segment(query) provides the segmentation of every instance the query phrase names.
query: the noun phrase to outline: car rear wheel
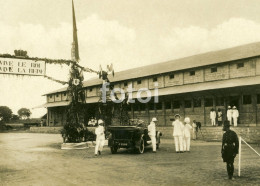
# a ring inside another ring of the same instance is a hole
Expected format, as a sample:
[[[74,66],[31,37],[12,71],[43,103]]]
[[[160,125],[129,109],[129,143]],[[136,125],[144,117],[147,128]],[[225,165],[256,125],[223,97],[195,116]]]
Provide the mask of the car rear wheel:
[[[139,147],[137,149],[137,153],[142,154],[144,151],[144,142],[143,138],[141,138]]]
[[[116,154],[118,149],[118,147],[113,145],[113,146],[110,147],[111,152],[112,154]]]

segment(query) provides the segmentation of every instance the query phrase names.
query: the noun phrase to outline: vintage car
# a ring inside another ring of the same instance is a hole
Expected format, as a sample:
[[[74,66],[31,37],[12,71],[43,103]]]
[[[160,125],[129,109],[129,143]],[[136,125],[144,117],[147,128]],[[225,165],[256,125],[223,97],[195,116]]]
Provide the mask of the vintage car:
[[[148,134],[148,132],[147,125],[142,122],[137,124],[132,125],[120,126],[110,126],[107,128],[108,134],[109,132],[108,139],[108,145],[111,149],[111,153],[113,154],[117,153],[118,149],[123,148],[132,149],[136,152],[140,154],[144,152],[145,147],[151,145],[151,140]],[[160,143],[160,137],[163,135],[158,131],[156,131],[156,145],[158,150]]]

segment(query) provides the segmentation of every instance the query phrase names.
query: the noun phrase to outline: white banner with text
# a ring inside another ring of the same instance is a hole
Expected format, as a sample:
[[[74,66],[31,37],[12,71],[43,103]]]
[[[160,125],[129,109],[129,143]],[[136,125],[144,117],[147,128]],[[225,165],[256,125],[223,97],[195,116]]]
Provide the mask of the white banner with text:
[[[0,74],[8,74],[27,75],[40,76],[44,76],[46,68],[45,61],[37,61],[29,59],[25,59],[9,58],[1,58],[0,56]]]

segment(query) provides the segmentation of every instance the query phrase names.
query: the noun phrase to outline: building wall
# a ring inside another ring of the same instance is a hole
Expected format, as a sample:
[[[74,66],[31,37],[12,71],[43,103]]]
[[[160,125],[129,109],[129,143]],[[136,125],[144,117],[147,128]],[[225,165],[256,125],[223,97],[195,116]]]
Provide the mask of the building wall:
[[[210,81],[219,80],[228,79],[229,77],[229,65],[217,65],[215,66],[210,67],[206,68],[205,69],[205,81]],[[217,68],[217,72],[212,72],[213,68]]]
[[[157,76],[156,76],[149,78],[149,89],[159,88],[163,88],[164,86],[164,76],[163,75],[159,75]],[[157,81],[154,81],[154,78],[157,78]],[[157,85],[157,86],[154,85],[158,84]]]
[[[87,97],[91,97],[99,95],[98,94],[98,92],[100,92],[99,86],[97,87],[88,87],[86,91],[87,95]]]
[[[62,94],[61,92],[61,100],[63,101],[67,101],[68,99],[68,93],[67,92],[63,92]]]
[[[251,59],[247,60],[240,60],[236,62],[231,63],[230,66],[230,78],[236,78],[241,77],[254,76],[256,73],[256,60],[254,59]],[[241,64],[242,62],[244,65],[244,67],[240,67],[237,65]]]
[[[55,102],[61,101],[62,98],[60,97],[62,97],[61,94],[62,93],[56,93],[54,98]]]
[[[165,80],[165,87],[173,86],[178,85],[183,85],[184,82],[182,81],[184,80],[183,77],[183,72],[178,72],[174,73],[171,73],[167,74],[164,76]],[[171,78],[170,76],[173,75],[175,76]]]
[[[184,74],[184,84],[188,84],[202,82],[204,81],[204,70],[202,69],[192,69],[194,70],[185,71]],[[193,75],[189,74],[193,71],[195,71],[195,75]]]
[[[54,98],[55,94],[49,94],[51,95],[47,95],[47,102],[54,102]]]
[[[148,88],[148,79],[142,79],[144,78],[140,79],[142,78],[138,79],[134,81],[133,82],[133,87],[136,91],[137,90],[141,88]],[[141,80],[141,84],[138,84],[138,81]]]

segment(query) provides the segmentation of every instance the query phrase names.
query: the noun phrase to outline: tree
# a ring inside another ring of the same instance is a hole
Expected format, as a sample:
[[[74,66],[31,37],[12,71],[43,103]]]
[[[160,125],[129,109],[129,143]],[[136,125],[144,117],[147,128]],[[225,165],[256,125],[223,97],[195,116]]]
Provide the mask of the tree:
[[[0,106],[0,122],[1,122],[5,123],[9,121],[12,116],[12,111],[9,107],[5,106]]]
[[[12,120],[14,122],[19,120],[19,116],[15,114],[12,114],[11,122]]]
[[[22,108],[18,110],[18,115],[19,115],[21,119],[26,119],[30,117],[31,113],[32,112],[28,109],[26,108]]]

